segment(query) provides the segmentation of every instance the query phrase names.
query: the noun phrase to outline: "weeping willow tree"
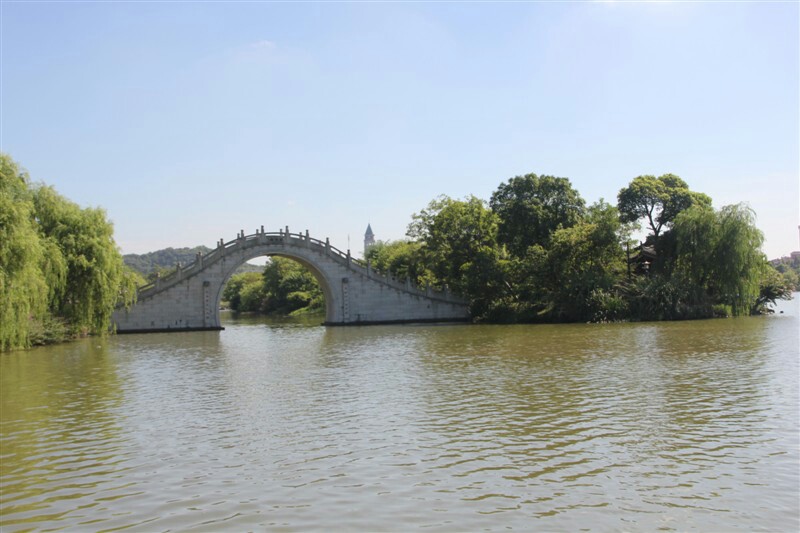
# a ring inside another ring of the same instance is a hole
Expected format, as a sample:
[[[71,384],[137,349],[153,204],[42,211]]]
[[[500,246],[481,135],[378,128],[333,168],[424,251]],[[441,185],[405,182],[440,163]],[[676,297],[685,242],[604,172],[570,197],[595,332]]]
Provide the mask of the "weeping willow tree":
[[[54,249],[60,251],[66,265],[66,274],[57,290],[51,292],[51,307],[55,314],[63,318],[80,332],[101,333],[107,329],[122,286],[125,280],[124,265],[113,238],[113,225],[107,220],[104,210],[93,208],[81,208],[57,193],[53,188],[41,186],[34,193],[34,205],[41,232]]]
[[[33,202],[28,183],[28,176],[7,156],[0,154],[0,347],[4,350],[14,347],[27,346],[31,320],[40,320],[47,312],[48,287],[42,267],[45,258],[44,249],[35,224]]]
[[[755,214],[748,206],[739,204],[722,207],[719,211],[703,206],[693,207],[683,212],[676,218],[673,228],[676,246],[675,275],[682,279],[693,304],[706,303],[728,306],[733,316],[748,315],[759,297],[760,285],[765,273],[766,259],[761,250],[764,235],[755,225]]]
[[[714,283],[723,304],[730,305],[735,316],[749,314],[759,295],[761,281],[764,275],[767,262],[761,248],[764,239],[763,234],[755,225],[755,213],[748,207],[740,204],[724,207],[718,212],[719,236],[713,259],[717,267]]]
[[[83,208],[63,197],[50,187],[32,185],[28,176],[5,153],[0,156],[0,350],[29,346],[42,331],[56,325],[68,334],[104,334],[108,331],[112,312],[117,303],[131,304],[135,298],[135,276],[126,269],[113,238],[113,228],[102,209]]]

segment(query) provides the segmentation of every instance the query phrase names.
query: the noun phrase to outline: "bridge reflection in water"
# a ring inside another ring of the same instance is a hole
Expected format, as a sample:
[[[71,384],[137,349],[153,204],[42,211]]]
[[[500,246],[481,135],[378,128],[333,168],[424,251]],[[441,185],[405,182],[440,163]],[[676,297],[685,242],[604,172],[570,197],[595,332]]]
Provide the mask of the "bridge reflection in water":
[[[207,330],[222,329],[219,312],[220,299],[226,282],[243,263],[260,256],[278,256],[293,259],[308,269],[318,281],[326,298],[326,325],[381,324],[389,323],[465,321],[469,319],[468,302],[446,291],[434,291],[430,286],[423,288],[413,285],[408,278],[402,282],[374,271],[369,263],[353,258],[349,250],[344,252],[332,246],[327,238],[323,241],[310,237],[308,232],[291,234],[288,227],[278,232],[265,232],[263,226],[255,234],[245,235],[243,230],[236,239],[226,243],[220,240],[216,248],[207,254],[198,254],[194,263],[185,267],[180,266],[169,276],[139,288],[137,303],[128,309],[120,308],[115,311],[113,321],[118,333]]]

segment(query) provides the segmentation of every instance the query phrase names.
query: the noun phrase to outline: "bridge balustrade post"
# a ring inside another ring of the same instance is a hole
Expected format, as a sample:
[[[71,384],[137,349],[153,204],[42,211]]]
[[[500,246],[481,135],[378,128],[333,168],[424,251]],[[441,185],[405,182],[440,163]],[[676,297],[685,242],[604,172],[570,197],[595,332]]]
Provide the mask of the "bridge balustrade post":
[[[366,266],[367,272],[367,277],[370,278],[371,278],[371,262],[369,258],[367,258]]]
[[[306,247],[309,248],[310,248],[311,245],[310,240],[309,230],[308,229],[305,231],[305,235]]]
[[[326,244],[325,244],[327,256],[328,254],[329,256],[331,252],[331,248],[330,244],[329,239],[330,238],[326,237]]]
[[[346,256],[347,264],[348,268],[351,268],[352,264],[350,249],[348,248]]]

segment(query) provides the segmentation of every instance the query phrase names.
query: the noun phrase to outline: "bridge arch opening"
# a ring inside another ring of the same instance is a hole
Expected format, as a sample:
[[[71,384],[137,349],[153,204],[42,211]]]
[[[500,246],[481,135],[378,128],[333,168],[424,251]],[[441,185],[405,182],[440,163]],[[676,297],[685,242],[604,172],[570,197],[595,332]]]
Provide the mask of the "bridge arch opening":
[[[298,271],[280,273],[275,271],[284,266],[290,268],[299,267],[299,273],[308,273],[315,280],[324,301],[321,312],[325,314],[325,322],[333,322],[334,314],[334,304],[335,298],[331,287],[332,283],[326,276],[322,270],[312,262],[301,256],[295,254],[283,252],[266,253],[262,252],[250,254],[230,267],[224,280],[218,288],[215,303],[218,324],[222,324],[220,313],[224,299],[226,288],[241,266],[255,259],[265,257],[272,262],[273,275],[297,275]],[[269,263],[257,272],[263,281],[264,270],[270,267]],[[270,305],[274,303],[264,301],[263,304]],[[268,312],[269,308],[263,309],[259,310]],[[231,289],[229,293],[235,290]]]

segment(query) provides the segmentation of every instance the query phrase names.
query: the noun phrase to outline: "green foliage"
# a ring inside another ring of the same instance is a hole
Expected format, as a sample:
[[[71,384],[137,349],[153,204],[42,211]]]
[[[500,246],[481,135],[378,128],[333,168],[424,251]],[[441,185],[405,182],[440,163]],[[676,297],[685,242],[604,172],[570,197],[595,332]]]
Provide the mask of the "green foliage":
[[[715,212],[709,208],[696,206],[686,210],[676,218],[673,231],[677,245],[675,261],[676,268],[686,283],[690,293],[689,304],[720,303],[730,306],[734,316],[749,314],[759,295],[759,288],[766,266],[766,259],[760,251],[764,235],[755,227],[755,216],[751,209],[740,204],[725,207]]]
[[[49,289],[43,268],[47,260],[45,249],[39,236],[34,218],[34,208],[27,175],[5,154],[0,154],[0,349],[5,350],[17,347],[24,347],[30,344],[30,329],[32,320],[41,320],[46,313]]]
[[[379,241],[368,248],[366,258],[370,263],[372,268],[378,272],[389,275],[399,280],[404,280],[408,278],[414,283],[423,286],[427,283],[433,281],[433,275],[425,268],[421,243],[407,240],[389,242]]]
[[[637,320],[674,320],[698,318],[706,318],[711,316],[711,306],[700,304],[688,305],[690,291],[685,280],[679,276],[668,277],[657,274],[648,277],[644,276],[636,278],[626,285],[626,297],[628,301],[631,317]]]
[[[549,301],[547,307],[554,319],[566,321],[619,320],[624,306],[617,301],[614,288],[624,275],[625,267],[623,250],[619,242],[620,224],[617,209],[601,200],[589,209],[586,219],[571,227],[558,229],[554,234],[544,261],[544,270],[538,277]]]
[[[763,233],[755,226],[755,213],[748,207],[739,204],[724,207],[718,212],[719,238],[713,254],[717,268],[712,285],[712,290],[719,298],[721,302],[731,306],[734,316],[749,314],[759,294],[761,280],[767,264],[766,258],[761,251],[763,240]]]
[[[800,288],[800,274],[795,270],[790,269],[781,273],[784,280],[786,286],[789,288],[790,292],[798,291]]]
[[[765,308],[767,303],[785,294],[794,279],[766,275],[764,255],[759,251],[763,240],[751,210],[738,204],[713,211],[708,195],[691,191],[683,180],[673,175],[639,176],[620,192],[618,209],[602,201],[588,208],[566,179],[530,174],[516,177],[498,187],[487,210],[486,203],[472,196],[460,201],[442,195],[413,217],[407,233],[414,241],[378,247],[370,253],[370,260],[380,269],[412,274],[412,279],[446,286],[469,299],[474,319],[497,321],[613,321],[631,319],[660,320],[701,318],[724,315],[737,316]],[[637,259],[630,235],[640,219],[645,219],[653,233],[648,242],[650,269],[635,268]]]
[[[650,278],[643,278],[629,288],[632,292],[632,314],[638,318],[658,320],[671,319],[708,318],[715,316],[739,316],[752,313],[759,305],[758,301],[767,266],[766,260],[760,250],[763,239],[762,233],[756,228],[753,211],[742,205],[727,206],[718,211],[702,205],[695,205],[684,210],[675,217],[672,229],[661,236],[656,247],[658,259],[653,266]]]
[[[712,307],[712,316],[715,318],[728,318],[733,316],[733,311],[731,306],[724,304],[713,304]]]
[[[33,343],[50,342],[78,333],[104,334],[108,331],[112,311],[117,303],[129,304],[134,302],[136,278],[124,269],[122,259],[113,240],[113,229],[101,209],[83,209],[58,194],[50,187],[30,185],[28,178],[7,155],[0,154],[0,297],[0,350],[29,346]]]
[[[553,233],[560,228],[568,228],[579,222],[585,212],[585,202],[573,187],[568,179],[543,175],[527,174],[509,179],[507,183],[501,184],[491,197],[489,206],[499,217],[498,239],[500,243],[506,245],[510,252],[517,257],[523,256],[531,245],[547,246]]]
[[[107,220],[104,210],[96,208],[82,208],[58,194],[50,187],[43,186],[34,190],[34,203],[40,232],[53,242],[52,250],[59,249],[67,268],[63,290],[53,296],[53,310],[57,316],[64,318],[76,331],[82,333],[103,334],[108,328],[113,310],[120,297],[120,288],[126,280],[124,265],[113,238],[113,225]]]
[[[260,311],[263,298],[263,284],[262,273],[248,273],[234,274],[228,281],[223,290],[222,299],[227,302],[229,307],[236,312],[256,312]]]
[[[262,273],[246,272],[232,275],[224,288],[222,297],[233,311],[284,315],[320,312],[324,310],[325,301],[321,287],[309,270],[296,261],[280,257],[272,257],[265,266]]]
[[[296,261],[279,257],[272,257],[270,262],[265,266],[263,274],[263,284],[264,296],[263,311],[267,313],[286,314],[296,313],[302,310],[307,312],[324,310],[324,298],[322,290],[317,280],[309,270]]]
[[[473,316],[481,317],[491,308],[491,300],[503,292],[504,285],[503,274],[506,266],[497,240],[498,216],[486,207],[485,202],[473,196],[460,201],[443,196],[431,202],[427,208],[413,216],[408,231],[409,237],[418,239],[421,246],[423,262],[432,276],[435,285],[447,286],[452,290],[465,296],[470,300]]]
[[[796,274],[790,270],[785,273],[780,272],[770,265],[765,265],[759,285],[759,294],[751,310],[751,314],[765,314],[774,312],[769,306],[775,304],[778,299],[790,300],[795,289],[797,280]]]
[[[659,236],[663,227],[668,226],[672,223],[680,212],[694,205],[710,207],[711,199],[707,195],[691,191],[682,179],[672,174],[666,174],[657,178],[651,175],[638,176],[626,187],[620,190],[618,197],[618,207],[622,222],[634,222],[645,218],[655,238]]]
[[[782,275],[783,275],[787,283],[791,286],[793,291],[800,290],[800,255],[795,254],[791,257],[783,257],[779,259],[771,261],[772,266]]]
[[[29,340],[31,345],[45,345],[54,344],[67,341],[72,337],[71,329],[65,321],[48,313],[39,320],[31,321],[29,335]]]

